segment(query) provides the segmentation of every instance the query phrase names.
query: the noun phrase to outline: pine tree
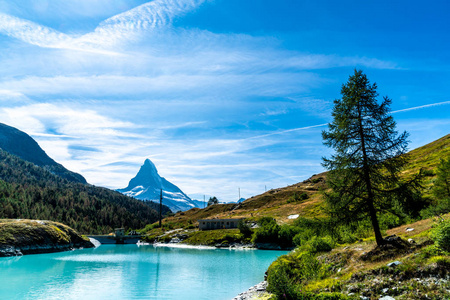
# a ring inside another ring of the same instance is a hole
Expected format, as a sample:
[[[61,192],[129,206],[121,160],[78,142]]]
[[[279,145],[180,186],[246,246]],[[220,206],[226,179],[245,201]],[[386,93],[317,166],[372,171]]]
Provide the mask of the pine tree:
[[[331,214],[340,220],[351,221],[357,221],[369,216],[374,232],[376,241],[378,245],[384,244],[376,212],[392,207],[392,200],[397,198],[393,195],[407,188],[406,184],[401,182],[398,177],[399,172],[406,162],[405,154],[407,147],[407,133],[398,134],[395,128],[396,124],[388,110],[392,100],[385,96],[381,104],[377,103],[377,84],[371,84],[364,73],[359,70],[355,70],[354,74],[350,76],[348,82],[342,86],[341,92],[342,98],[335,100],[332,114],[333,120],[328,126],[328,131],[323,131],[322,135],[325,145],[334,149],[335,153],[329,158],[323,158],[323,166],[329,170],[328,183],[333,192],[326,193],[326,200]]]

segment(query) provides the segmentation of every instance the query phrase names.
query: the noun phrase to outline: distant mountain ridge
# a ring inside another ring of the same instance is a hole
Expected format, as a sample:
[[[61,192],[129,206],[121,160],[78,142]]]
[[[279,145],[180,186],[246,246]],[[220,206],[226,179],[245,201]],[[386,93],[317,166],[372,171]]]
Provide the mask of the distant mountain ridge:
[[[108,233],[119,227],[138,229],[157,221],[159,205],[152,202],[145,202],[133,199],[115,191],[82,183],[68,181],[36,165],[0,149],[0,219],[35,219],[56,221],[66,224],[82,233]],[[163,205],[163,216],[171,211]]]
[[[67,170],[66,168],[49,157],[36,141],[27,134],[13,127],[0,123],[0,148],[9,153],[15,155],[24,160],[33,163],[38,166],[42,167],[52,173],[73,182],[77,182],[86,184],[87,183],[84,177],[77,173]]]
[[[69,171],[49,157],[29,135],[15,128],[0,123],[0,219],[33,219],[57,221],[66,224],[82,233],[108,233],[119,227],[123,227],[127,229],[139,229],[158,220],[159,214],[159,204],[133,199],[113,190],[86,184],[86,180],[79,174]],[[170,212],[169,207],[163,206],[161,214],[165,215]]]
[[[159,175],[155,165],[147,158],[135,177],[131,179],[127,187],[122,189],[117,189],[117,191],[134,198],[142,200],[147,200],[159,202],[161,190],[163,191],[163,204],[169,207],[174,212],[188,210],[192,208],[197,207],[196,203],[192,200],[183,192],[178,187]]]

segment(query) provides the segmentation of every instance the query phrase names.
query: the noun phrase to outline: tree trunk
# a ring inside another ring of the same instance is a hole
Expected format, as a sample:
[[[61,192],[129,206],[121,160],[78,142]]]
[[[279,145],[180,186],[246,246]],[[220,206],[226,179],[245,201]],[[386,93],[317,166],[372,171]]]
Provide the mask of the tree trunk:
[[[384,244],[384,240],[382,237],[374,205],[374,196],[370,178],[369,165],[367,159],[367,154],[365,144],[365,138],[363,128],[361,112],[359,104],[358,103],[359,121],[359,131],[361,142],[361,147],[363,155],[363,172],[364,180],[366,184],[367,192],[367,197],[366,202],[368,207],[372,225],[374,232],[377,245],[379,246]]]
[[[375,237],[377,245],[379,246],[385,244],[385,242],[382,236],[378,221],[376,214],[376,212],[373,204],[373,200],[367,199],[368,203],[369,211],[371,219],[372,225],[374,232]]]

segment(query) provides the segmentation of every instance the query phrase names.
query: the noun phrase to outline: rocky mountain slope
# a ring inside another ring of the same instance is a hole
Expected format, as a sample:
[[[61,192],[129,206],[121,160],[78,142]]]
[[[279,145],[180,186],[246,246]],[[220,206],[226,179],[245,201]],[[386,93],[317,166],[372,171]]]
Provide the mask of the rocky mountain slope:
[[[13,127],[0,123],[0,148],[9,153],[17,156],[26,161],[30,162],[47,170],[54,174],[73,182],[86,183],[85,178],[81,175],[68,170],[60,164],[51,159],[38,144],[36,141],[27,134]]]
[[[127,187],[122,189],[118,189],[117,191],[123,193],[123,194],[137,199],[154,201],[159,203],[161,190],[162,190],[163,199],[162,203],[170,208],[174,212],[181,211],[185,211],[198,206],[194,202],[175,185],[159,175],[155,165],[147,158],[135,177],[131,179]]]

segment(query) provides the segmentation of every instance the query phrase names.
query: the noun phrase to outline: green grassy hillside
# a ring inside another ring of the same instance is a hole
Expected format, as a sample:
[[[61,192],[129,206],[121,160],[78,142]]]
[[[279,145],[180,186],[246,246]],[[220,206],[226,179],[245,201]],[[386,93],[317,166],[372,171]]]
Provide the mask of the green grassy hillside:
[[[178,213],[171,217],[165,219],[162,221],[171,228],[186,227],[196,223],[198,219],[215,218],[233,218],[244,217],[256,220],[261,217],[274,217],[280,223],[293,223],[292,219],[287,219],[291,215],[297,214],[300,216],[311,218],[323,216],[324,214],[323,210],[324,204],[320,191],[327,188],[326,183],[327,173],[317,174],[302,182],[287,187],[270,190],[264,193],[250,198],[239,204],[223,204],[213,205],[203,209],[196,208],[185,212]],[[424,187],[424,195],[429,197],[431,188],[436,176],[434,170],[439,163],[441,158],[450,156],[450,134],[440,139],[409,152],[409,162],[401,175],[406,178],[418,173],[421,168],[425,170]]]

